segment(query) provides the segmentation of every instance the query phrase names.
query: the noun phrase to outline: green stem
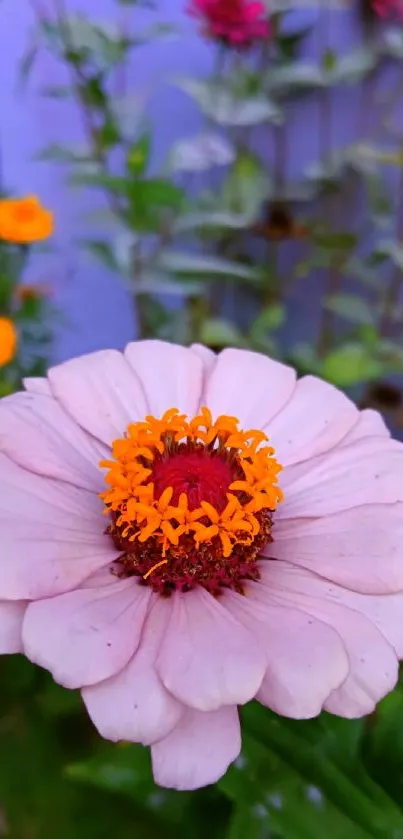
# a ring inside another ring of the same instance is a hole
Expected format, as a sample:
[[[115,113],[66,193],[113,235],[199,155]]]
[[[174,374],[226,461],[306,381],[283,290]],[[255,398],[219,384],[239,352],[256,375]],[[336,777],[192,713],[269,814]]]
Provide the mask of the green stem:
[[[401,292],[403,283],[403,273],[400,267],[396,266],[392,276],[391,282],[387,288],[383,298],[382,312],[379,325],[379,334],[383,337],[390,335],[393,330],[393,317],[394,311],[399,302]],[[398,189],[397,226],[396,234],[399,245],[403,248],[403,165],[401,165],[399,174]],[[403,157],[403,146],[400,153]]]
[[[332,150],[332,90],[327,85],[319,99],[319,150],[322,163],[325,167]],[[323,305],[319,327],[318,350],[319,357],[324,357],[331,347],[333,340],[333,314]],[[340,283],[340,272],[337,258],[331,262],[325,276],[325,285],[324,300],[332,294],[337,293]],[[323,13],[322,26],[320,30],[321,44],[324,40],[326,50],[330,47],[331,13],[329,9],[325,9]],[[325,195],[323,201],[323,218],[326,229],[330,231],[332,225],[333,203],[330,196]]]
[[[334,763],[300,735],[293,732],[285,723],[269,717],[263,710],[259,715],[254,707],[250,713],[247,708],[243,714],[246,731],[289,765],[308,783],[314,784],[324,793],[331,803],[337,807],[342,814],[346,815],[355,823],[366,830],[369,836],[379,839],[388,839],[403,828],[403,819],[401,813],[386,795],[384,804],[375,804],[375,789],[379,797],[379,790],[369,777],[367,786],[374,787],[374,795],[364,793],[345,772],[341,771]]]
[[[327,273],[327,279],[325,296],[322,302],[322,308],[319,329],[318,343],[317,348],[319,357],[324,358],[331,349],[333,345],[333,327],[334,319],[332,311],[327,308],[325,304],[328,297],[334,296],[339,293],[342,282],[341,267],[340,262],[338,257],[334,257]]]
[[[148,337],[148,329],[146,303],[146,299],[142,293],[136,293],[136,287],[141,282],[143,271],[143,264],[141,254],[141,243],[136,243],[133,247],[132,274],[133,286],[134,287],[133,302],[134,315],[137,326],[137,339],[143,339]]]

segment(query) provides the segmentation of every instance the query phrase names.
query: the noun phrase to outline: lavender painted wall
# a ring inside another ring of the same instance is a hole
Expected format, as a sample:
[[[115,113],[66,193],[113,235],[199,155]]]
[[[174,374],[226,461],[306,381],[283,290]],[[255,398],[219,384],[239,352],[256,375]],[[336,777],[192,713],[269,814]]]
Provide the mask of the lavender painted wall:
[[[132,316],[126,293],[106,270],[91,262],[74,243],[87,227],[89,231],[88,212],[96,206],[95,197],[83,197],[66,185],[64,169],[58,165],[33,161],[34,155],[49,142],[76,143],[82,141],[80,121],[74,105],[45,100],[37,95],[41,84],[63,82],[62,72],[49,56],[42,56],[36,69],[34,81],[23,95],[16,89],[17,66],[25,49],[33,18],[28,0],[0,0],[0,47],[3,71],[0,78],[0,100],[1,104],[0,141],[3,182],[16,193],[37,192],[47,205],[54,208],[57,220],[56,255],[37,257],[31,268],[31,277],[53,282],[66,325],[58,331],[54,353],[55,361],[106,346],[122,347],[133,334]],[[197,131],[201,124],[199,115],[189,99],[169,85],[169,78],[184,74],[202,76],[211,68],[213,49],[197,35],[194,25],[183,12],[185,0],[159,0],[160,19],[178,22],[184,32],[181,41],[156,43],[137,52],[131,69],[132,87],[145,93],[149,101],[149,110],[155,126],[155,161],[160,162],[174,140]],[[294,176],[317,156],[317,108],[314,102],[304,102],[291,110],[291,139],[288,157],[289,175]],[[349,141],[355,134],[357,92],[353,88],[336,92],[334,130],[335,146]],[[335,11],[332,15],[332,39],[339,50],[345,51],[357,40],[358,32],[351,12]],[[68,8],[101,19],[112,19],[117,10],[112,0],[67,0]],[[319,34],[318,30],[306,48],[314,53],[319,42]],[[272,141],[266,128],[268,155]],[[316,16],[317,11],[295,13]],[[261,135],[260,142],[264,145],[265,137]]]

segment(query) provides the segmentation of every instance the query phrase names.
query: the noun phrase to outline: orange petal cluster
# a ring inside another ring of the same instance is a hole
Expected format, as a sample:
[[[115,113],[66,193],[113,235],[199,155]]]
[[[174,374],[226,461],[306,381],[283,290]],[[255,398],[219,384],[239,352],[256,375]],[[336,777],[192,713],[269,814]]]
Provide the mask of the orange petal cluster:
[[[255,514],[265,508],[273,511],[282,499],[281,489],[276,485],[281,467],[274,457],[274,449],[267,445],[268,437],[260,430],[240,431],[237,418],[221,415],[214,422],[209,408],[203,407],[199,415],[190,420],[176,409],[170,409],[159,419],[148,415],[144,421],[129,425],[126,436],[114,441],[112,448],[113,459],[101,461],[100,466],[108,470],[105,480],[109,488],[101,496],[106,504],[106,511],[115,513],[117,526],[122,529],[122,535],[132,541],[146,542],[150,537],[157,537],[161,544],[163,557],[169,546],[177,546],[182,535],[193,535],[196,548],[218,537],[221,542],[224,557],[230,556],[235,544],[251,544],[259,531],[260,524]],[[172,504],[173,488],[167,486],[158,499],[154,496],[153,463],[157,457],[169,458],[181,443],[190,447],[204,447],[208,452],[236,459],[244,475],[244,479],[235,481],[228,486],[226,507],[220,511],[206,501],[202,501],[197,509],[190,510],[186,493],[182,493],[177,504]]]
[[[0,239],[17,244],[28,244],[46,239],[53,233],[54,225],[53,214],[44,208],[37,197],[32,195],[20,198],[0,199]]]
[[[4,317],[0,317],[0,368],[8,364],[14,359],[16,352],[18,343],[17,332],[14,322],[10,318]]]

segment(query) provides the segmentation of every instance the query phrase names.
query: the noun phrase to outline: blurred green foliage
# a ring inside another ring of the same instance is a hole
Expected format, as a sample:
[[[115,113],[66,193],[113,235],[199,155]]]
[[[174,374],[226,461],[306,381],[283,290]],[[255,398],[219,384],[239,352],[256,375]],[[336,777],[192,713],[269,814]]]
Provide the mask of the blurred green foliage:
[[[23,377],[44,375],[49,364],[54,324],[57,320],[56,309],[53,304],[51,294],[51,287],[39,282],[35,284],[24,282],[30,255],[30,247],[12,244],[0,239],[0,317],[10,319],[14,323],[18,337],[18,342],[15,356],[8,364],[0,366],[0,397],[5,396],[20,388]]]
[[[21,657],[1,658],[0,738],[2,757],[0,768],[0,834],[15,839],[43,839],[83,837],[105,839],[113,832],[120,837],[187,837],[221,839],[324,839],[400,839],[403,835],[403,736],[402,732],[403,694],[401,687],[383,701],[375,714],[364,720],[346,721],[325,714],[317,720],[299,722],[283,719],[254,703],[242,710],[243,748],[240,757],[216,786],[188,793],[157,788],[152,780],[149,750],[130,744],[111,744],[101,740],[84,712],[78,693],[58,688],[47,675]]]
[[[217,348],[232,344],[247,346],[290,360],[302,372],[315,372],[356,394],[365,392],[369,384],[403,374],[401,283],[403,224],[402,142],[395,116],[401,88],[400,73],[386,96],[378,91],[379,72],[390,62],[397,66],[403,56],[402,27],[388,22],[378,26],[363,3],[362,42],[340,56],[331,42],[332,9],[321,8],[317,27],[323,41],[315,57],[305,58],[304,45],[313,25],[288,26],[288,11],[294,4],[271,4],[272,38],[247,53],[212,45],[216,58],[210,78],[178,78],[172,82],[199,107],[206,124],[197,135],[177,139],[158,172],[153,162],[153,138],[145,90],[132,90],[131,55],[151,42],[180,37],[180,32],[161,20],[154,3],[117,3],[115,23],[91,20],[55,5],[54,14],[41,10],[21,69],[25,79],[31,75],[38,51],[44,47],[68,69],[68,85],[44,88],[43,94],[56,99],[75,98],[85,128],[81,147],[74,149],[55,142],[41,153],[41,159],[58,160],[68,166],[70,182],[82,189],[97,189],[109,204],[103,220],[110,234],[97,234],[80,243],[120,279],[134,299],[135,331],[138,337],[158,336],[183,342],[200,339]],[[318,159],[293,183],[287,177],[287,158],[297,140],[290,135],[288,109],[293,100],[307,101],[314,98],[318,113]],[[333,91],[351,87],[359,89],[356,137],[345,148],[336,148],[332,139]],[[304,295],[320,299],[307,319],[306,338],[293,345],[291,325]],[[263,137],[270,137],[274,150],[271,158],[255,149],[267,147]],[[398,175],[392,190],[386,174],[391,166]],[[141,6],[148,8],[146,18],[136,16]],[[229,296],[232,314],[228,318]]]

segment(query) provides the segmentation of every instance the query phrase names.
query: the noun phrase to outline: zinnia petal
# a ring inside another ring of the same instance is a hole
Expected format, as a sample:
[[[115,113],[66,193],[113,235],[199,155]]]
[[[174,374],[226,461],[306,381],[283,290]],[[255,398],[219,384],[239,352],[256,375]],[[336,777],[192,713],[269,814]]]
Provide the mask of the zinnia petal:
[[[49,382],[47,378],[35,377],[28,377],[23,379],[23,383],[24,387],[27,392],[34,393],[46,396],[52,396],[52,391]]]
[[[236,706],[255,698],[282,715],[298,718],[313,717],[324,708],[344,716],[367,714],[396,683],[397,657],[403,655],[403,445],[393,441],[375,411],[359,412],[350,400],[331,386],[309,376],[297,382],[293,369],[256,353],[229,349],[218,355],[197,344],[188,349],[157,341],[131,344],[125,354],[105,351],[52,368],[47,379],[27,379],[26,392],[0,402],[0,625],[3,649],[10,652],[21,648],[21,624],[25,652],[70,688],[80,687],[92,720],[105,737],[151,744],[157,782],[184,790],[215,782],[240,751],[240,733]],[[241,44],[239,19],[231,29],[231,42]],[[248,18],[249,36],[261,23]],[[263,443],[266,433],[277,452]],[[231,486],[238,496],[228,499]]]
[[[0,600],[0,654],[12,654],[22,652],[22,624],[27,604],[23,601],[8,601]]]
[[[259,354],[243,350],[225,349],[219,356],[205,389],[205,397],[206,403],[214,415],[236,415],[244,429],[253,428],[267,429],[268,424],[289,400],[294,390],[296,381],[295,371],[289,367]]]
[[[358,717],[372,712],[377,702],[395,687],[398,674],[397,658],[393,649],[371,621],[357,611],[347,607],[341,603],[326,598],[326,592],[331,586],[328,582],[308,572],[281,562],[267,562],[262,567],[262,583],[266,586],[267,594],[276,601],[287,605],[291,605],[333,627],[341,638],[347,651],[349,662],[349,671],[348,676],[341,686],[332,693],[325,703],[326,709],[341,716]]]
[[[343,446],[350,444],[367,437],[385,437],[390,438],[390,433],[382,417],[377,411],[370,409],[366,409],[360,412],[358,421],[347,435],[342,442]]]
[[[79,427],[54,399],[30,393],[18,393],[0,401],[0,449],[16,463],[35,473],[71,483],[77,486],[98,492],[104,487],[98,464],[105,451]]]
[[[23,627],[23,638],[26,655],[33,661],[51,671],[56,681],[68,688],[76,688],[92,684],[108,678],[121,670],[131,658],[139,645],[144,621],[151,595],[151,590],[135,584],[131,578],[95,589],[85,588],[36,602],[28,606]]]
[[[213,351],[201,344],[192,344],[190,348],[192,352],[198,356],[202,362],[203,366],[204,376],[203,375],[204,381],[211,374],[217,361],[218,356]]]
[[[114,350],[105,350],[71,360],[49,370],[48,375],[53,394],[67,411],[81,427],[108,445],[117,437],[121,436],[130,423],[144,418],[149,410],[140,381],[122,354]]]
[[[146,395],[150,413],[156,416],[160,416],[166,411],[174,407],[190,416],[195,415],[199,409],[202,389],[203,373],[203,364],[197,353],[193,352],[189,349],[161,341],[151,340],[128,344],[125,355],[130,365],[140,379]]]
[[[389,593],[403,589],[403,503],[390,504],[371,504],[315,519],[284,519],[277,521],[273,530],[274,542],[264,549],[265,555],[302,566],[323,577],[362,593]]]
[[[312,376],[307,376],[300,379],[290,400],[274,419],[267,429],[280,463],[285,466],[304,461],[323,453],[336,446],[356,424],[359,418],[358,409],[343,393],[331,385]],[[310,420],[306,421],[308,415]]]
[[[117,557],[117,551],[111,541],[105,538],[101,500],[93,493],[28,472],[0,453],[0,490],[2,501],[0,513],[0,540],[1,548],[0,571],[0,597],[14,599],[34,599],[53,595],[73,589],[97,569],[110,563]]]
[[[276,512],[276,519],[304,517],[315,517],[337,513],[366,504],[388,504],[403,500],[403,445],[396,441],[380,438],[366,438],[354,444],[334,449],[327,454],[293,467],[286,468],[282,474],[281,483],[286,499]]]
[[[394,649],[398,658],[403,660],[403,623],[402,619],[403,609],[403,592],[384,595],[364,595],[333,584],[327,586],[325,595],[327,599],[343,604],[350,608],[363,614],[374,624]]]
[[[125,740],[149,745],[165,737],[179,721],[186,709],[164,687],[157,674],[154,665],[166,627],[170,609],[169,600],[158,599],[154,604],[146,620],[139,648],[125,668],[112,678],[91,687],[84,688],[82,695],[91,719],[103,737],[114,741]]]
[[[294,604],[284,605],[276,604],[264,587],[258,583],[247,586],[245,598],[230,591],[224,595],[225,604],[238,619],[243,621],[264,649],[267,665],[265,676],[256,697],[263,704],[280,714],[298,719],[310,718],[319,714],[331,692],[343,682],[348,674],[348,661],[345,649],[338,634],[327,625],[295,608]]]
[[[256,640],[221,604],[201,587],[185,594],[175,593],[171,599],[171,613],[165,637],[157,661],[157,670],[167,689],[181,701],[199,710],[207,711],[216,709],[223,705],[242,704],[253,698],[261,683],[265,669],[264,656]]]
[[[162,786],[183,790],[193,790],[216,782],[226,771],[228,767],[238,756],[241,748],[241,740],[238,713],[236,707],[222,707],[214,711],[203,712],[187,709],[181,721],[167,737],[151,747],[154,780]]]

